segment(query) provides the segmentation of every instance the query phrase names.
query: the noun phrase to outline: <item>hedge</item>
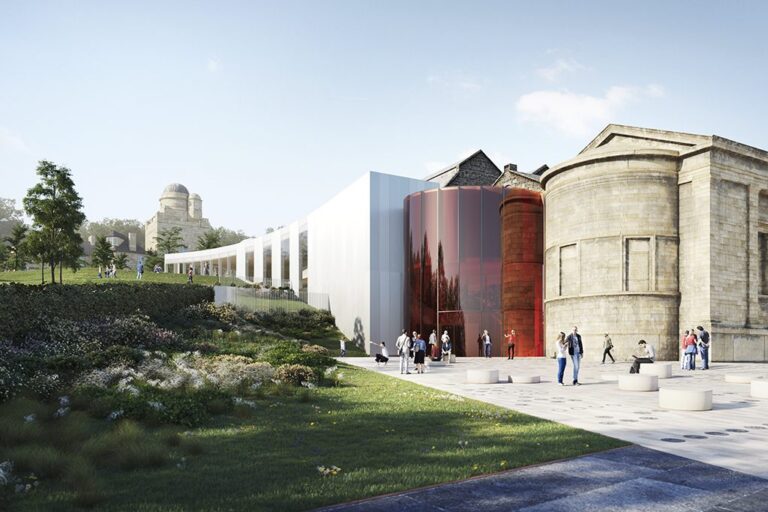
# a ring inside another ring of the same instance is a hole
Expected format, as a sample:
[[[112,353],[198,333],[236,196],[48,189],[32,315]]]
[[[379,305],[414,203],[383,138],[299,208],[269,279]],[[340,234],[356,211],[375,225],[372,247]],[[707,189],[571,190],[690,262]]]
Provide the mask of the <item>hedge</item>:
[[[33,329],[36,323],[54,318],[63,318],[73,320],[84,320],[92,317],[123,315],[142,313],[153,319],[160,319],[174,314],[190,305],[214,300],[214,292],[212,287],[183,284],[166,284],[148,283],[139,285],[128,283],[63,285],[25,285],[16,283],[0,284],[0,339],[17,339]]]

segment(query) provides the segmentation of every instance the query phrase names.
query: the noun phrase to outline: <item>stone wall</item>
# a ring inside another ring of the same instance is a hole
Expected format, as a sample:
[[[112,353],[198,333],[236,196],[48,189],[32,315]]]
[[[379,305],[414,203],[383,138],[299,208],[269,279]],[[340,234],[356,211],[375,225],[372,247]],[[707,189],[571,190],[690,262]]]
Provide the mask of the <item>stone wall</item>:
[[[459,164],[459,171],[453,179],[449,182],[449,186],[492,186],[500,176],[500,172],[497,166],[482,152],[478,152],[472,157]]]
[[[605,333],[610,333],[619,359],[627,358],[636,350],[638,339],[644,339],[654,344],[661,358],[677,359],[678,285],[678,250],[677,163],[674,151],[656,150],[645,153],[634,148],[625,154],[588,154],[554,168],[544,175],[545,189],[545,330],[549,346],[560,331],[568,332],[573,325],[578,325],[585,340],[586,357],[592,361],[602,357],[602,341]]]

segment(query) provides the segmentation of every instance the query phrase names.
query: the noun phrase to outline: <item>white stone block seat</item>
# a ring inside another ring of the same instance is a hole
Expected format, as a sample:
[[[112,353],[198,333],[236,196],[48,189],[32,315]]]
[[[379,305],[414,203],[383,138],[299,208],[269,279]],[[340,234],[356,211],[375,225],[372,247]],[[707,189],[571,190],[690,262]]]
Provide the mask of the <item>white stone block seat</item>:
[[[764,375],[757,374],[742,373],[738,374],[725,374],[725,382],[732,383],[749,384],[755,380],[764,379]]]
[[[659,407],[665,409],[687,411],[706,411],[712,409],[712,390],[708,389],[699,389],[677,388],[662,387],[659,391]]]
[[[672,363],[646,363],[640,365],[640,374],[651,375],[656,375],[660,379],[666,379],[672,377]]]
[[[498,383],[499,379],[499,374],[498,370],[492,370],[474,369],[472,370],[467,370],[466,377],[466,383],[473,384],[485,384]]]
[[[768,398],[768,380],[762,379],[756,379],[751,382],[750,387],[750,393],[751,397],[758,398]]]
[[[531,384],[540,383],[541,379],[539,375],[534,376],[530,375],[508,375],[508,382],[512,383],[521,384]]]
[[[658,390],[658,376],[654,375],[640,374],[624,374],[619,376],[618,381],[618,386],[620,390],[629,391],[636,391],[645,392]]]

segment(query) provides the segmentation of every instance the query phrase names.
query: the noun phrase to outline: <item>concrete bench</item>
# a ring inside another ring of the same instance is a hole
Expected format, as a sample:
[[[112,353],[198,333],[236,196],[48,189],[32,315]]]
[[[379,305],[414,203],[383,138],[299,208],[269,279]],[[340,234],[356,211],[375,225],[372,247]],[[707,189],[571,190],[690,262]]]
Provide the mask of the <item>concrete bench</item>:
[[[602,374],[601,373],[600,378],[602,381],[615,382],[619,380],[619,378],[620,374]]]
[[[645,363],[640,365],[640,374],[651,375],[656,375],[660,379],[666,379],[672,377],[672,363]]]
[[[540,376],[534,376],[512,375],[508,375],[508,382],[512,383],[521,384],[527,384],[540,383],[541,381]]]
[[[663,387],[659,391],[659,407],[665,409],[687,411],[706,411],[712,409],[712,390],[688,389],[679,389]]]
[[[619,376],[618,381],[618,386],[620,390],[629,391],[642,391],[640,392],[654,391],[658,391],[658,376],[654,375],[632,374],[624,374]]]
[[[499,374],[498,370],[467,370],[466,377],[466,383],[473,384],[485,384],[498,383],[499,379]]]
[[[758,374],[725,374],[725,382],[732,383],[748,384],[755,380],[763,379],[765,376]]]
[[[768,398],[768,380],[760,379],[756,379],[751,382],[750,387],[750,393],[751,397],[758,398]]]

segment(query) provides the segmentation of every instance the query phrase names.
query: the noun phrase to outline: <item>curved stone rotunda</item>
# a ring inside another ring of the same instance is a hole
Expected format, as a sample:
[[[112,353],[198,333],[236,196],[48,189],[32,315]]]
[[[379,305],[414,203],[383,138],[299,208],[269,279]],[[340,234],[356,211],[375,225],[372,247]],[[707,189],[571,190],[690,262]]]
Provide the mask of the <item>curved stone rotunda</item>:
[[[642,338],[656,345],[659,359],[677,360],[680,331],[702,325],[713,333],[713,360],[767,360],[768,331],[768,152],[719,137],[613,125],[609,125],[577,156],[546,171],[540,180],[545,191],[545,338],[552,341],[559,331],[568,331],[577,324],[586,341],[585,353],[593,360],[602,354],[603,333],[610,333],[619,359],[628,357]]]

